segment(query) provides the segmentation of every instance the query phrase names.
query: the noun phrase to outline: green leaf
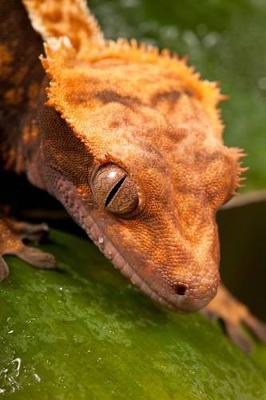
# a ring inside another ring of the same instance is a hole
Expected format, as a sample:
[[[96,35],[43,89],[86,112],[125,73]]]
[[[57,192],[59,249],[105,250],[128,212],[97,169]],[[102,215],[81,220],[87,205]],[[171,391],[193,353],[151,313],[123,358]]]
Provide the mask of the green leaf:
[[[225,140],[226,144],[243,148],[249,154],[244,163],[251,168],[246,175],[247,179],[245,190],[261,189],[266,187],[266,136],[265,119],[266,97],[266,53],[265,49],[266,35],[265,23],[266,19],[266,2],[262,0],[206,0],[202,1],[188,0],[166,0],[162,2],[151,0],[90,0],[89,3],[99,19],[108,37],[134,37],[138,39],[147,41],[162,48],[168,48],[182,55],[189,55],[190,61],[201,73],[204,79],[221,81],[222,92],[230,96],[230,101],[223,104],[223,114],[226,125]]]
[[[243,353],[224,336],[219,326],[208,322],[199,315],[179,315],[154,304],[130,285],[88,241],[60,232],[52,232],[51,243],[43,247],[57,256],[59,270],[55,271],[38,271],[13,257],[7,259],[11,269],[11,277],[1,284],[0,297],[1,350],[0,355],[0,391],[4,399],[74,399],[112,399],[209,400],[238,399],[245,400],[266,399],[266,350],[259,344],[252,358]]]

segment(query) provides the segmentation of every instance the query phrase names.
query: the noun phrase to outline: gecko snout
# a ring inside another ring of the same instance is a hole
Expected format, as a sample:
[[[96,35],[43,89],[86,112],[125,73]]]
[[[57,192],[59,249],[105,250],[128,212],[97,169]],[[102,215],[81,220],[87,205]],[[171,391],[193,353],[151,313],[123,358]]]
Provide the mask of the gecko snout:
[[[213,275],[211,279],[210,276],[205,280],[192,283],[177,283],[173,288],[175,295],[175,307],[181,311],[195,311],[200,309],[207,305],[214,297],[217,291],[220,280],[218,273]],[[172,298],[174,296],[169,296]]]
[[[172,307],[180,311],[189,312],[196,311],[206,306],[214,297],[217,291],[220,281],[220,277],[218,265],[214,260],[209,260],[209,262],[205,264],[199,264],[197,263],[191,264],[184,270],[177,269],[171,273],[171,269],[168,270],[168,279],[165,281],[160,279],[161,286],[157,285],[156,289]]]
[[[173,302],[173,296],[171,296],[171,300],[172,306],[180,311],[189,312],[196,311],[204,307],[212,300],[215,295],[217,289],[213,286],[212,290],[202,296],[197,296],[194,291],[190,289],[187,285],[183,284],[178,284],[175,288],[175,298]]]
[[[149,286],[148,294],[155,300],[179,311],[184,312],[191,312],[196,311],[206,306],[214,297],[217,291],[220,280],[218,270],[216,271],[209,271],[204,274],[199,273],[194,275],[192,273],[192,277],[176,276],[167,280],[157,275],[157,278],[149,281],[145,279],[145,283]],[[146,285],[141,289],[145,291]]]

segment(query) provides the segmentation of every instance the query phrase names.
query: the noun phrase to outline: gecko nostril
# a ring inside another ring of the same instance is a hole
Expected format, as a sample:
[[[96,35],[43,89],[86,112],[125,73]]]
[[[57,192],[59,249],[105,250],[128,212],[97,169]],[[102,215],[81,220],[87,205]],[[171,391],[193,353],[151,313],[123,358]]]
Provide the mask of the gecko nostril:
[[[187,286],[184,284],[180,284],[182,283],[178,284],[175,286],[175,290],[177,294],[181,296],[185,295],[185,294],[187,290]]]

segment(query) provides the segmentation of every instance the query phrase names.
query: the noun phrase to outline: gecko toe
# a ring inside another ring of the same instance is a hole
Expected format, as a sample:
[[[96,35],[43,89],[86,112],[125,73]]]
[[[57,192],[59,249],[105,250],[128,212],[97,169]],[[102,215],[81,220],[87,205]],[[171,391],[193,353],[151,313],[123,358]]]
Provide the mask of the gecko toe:
[[[44,269],[50,269],[55,268],[55,259],[53,255],[42,251],[36,248],[31,247],[27,246],[23,246],[21,250],[16,253],[17,256],[21,259],[27,262],[33,266],[37,268]]]
[[[266,344],[266,324],[260,321],[250,312],[248,308],[231,295],[225,287],[221,286],[218,291],[217,295],[202,312],[205,316],[211,320],[220,320],[222,323],[226,332],[233,342],[237,344],[240,348],[246,352],[250,352],[253,347],[252,339],[247,334],[244,329],[245,326],[248,330],[262,342]]]
[[[8,266],[2,256],[7,255],[15,255],[35,267],[41,269],[48,269],[55,268],[55,260],[54,256],[37,248],[31,247],[24,243],[27,241],[32,241],[36,243],[44,234],[47,235],[48,231],[48,226],[44,224],[33,225],[22,222],[18,222],[7,218],[1,218],[0,223],[0,281],[4,280],[8,276],[9,272]]]
[[[252,334],[256,336],[261,342],[266,343],[266,324],[260,321],[255,317],[252,314],[248,313],[248,314],[244,320],[243,319],[244,324],[248,327]]]
[[[7,278],[9,274],[9,269],[5,261],[1,255],[0,258],[0,282]]]
[[[16,234],[23,240],[27,240],[36,243],[36,244],[43,240],[47,238],[49,232],[49,228],[47,224],[43,223],[39,224],[33,224],[22,222],[12,220],[8,220],[7,222],[12,230],[14,234]]]
[[[233,324],[226,322],[228,321],[223,321],[224,323],[225,330],[231,340],[244,351],[244,352],[249,353],[251,352],[253,348],[251,340],[248,339],[245,334],[242,330],[240,324]]]

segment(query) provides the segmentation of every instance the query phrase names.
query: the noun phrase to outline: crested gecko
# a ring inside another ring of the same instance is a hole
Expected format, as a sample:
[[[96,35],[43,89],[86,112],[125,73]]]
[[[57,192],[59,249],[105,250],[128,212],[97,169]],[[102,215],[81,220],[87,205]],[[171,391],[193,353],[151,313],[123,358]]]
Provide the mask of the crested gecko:
[[[189,312],[201,309],[209,317],[222,319],[228,334],[243,350],[250,350],[250,342],[241,330],[241,322],[249,327],[261,341],[266,341],[266,326],[259,321],[220,284],[219,267],[219,242],[215,217],[216,211],[236,193],[243,170],[239,162],[244,155],[240,149],[226,147],[223,143],[223,125],[219,110],[219,102],[225,99],[217,84],[202,79],[186,61],[175,54],[132,40],[107,40],[84,0],[0,0],[0,154],[2,168],[26,174],[32,184],[48,192],[60,201],[68,212],[106,256],[130,281],[154,300],[179,311]],[[24,244],[24,239],[35,239],[47,229],[46,225],[32,225],[12,220],[2,216],[0,220],[0,281],[8,276],[9,270],[3,255],[14,254],[37,268],[53,268],[55,261],[52,255]]]

